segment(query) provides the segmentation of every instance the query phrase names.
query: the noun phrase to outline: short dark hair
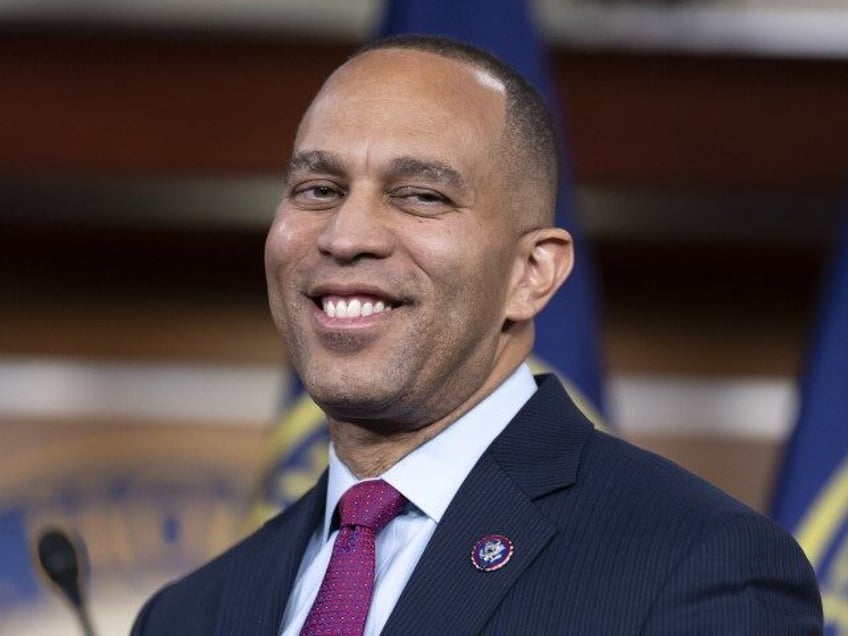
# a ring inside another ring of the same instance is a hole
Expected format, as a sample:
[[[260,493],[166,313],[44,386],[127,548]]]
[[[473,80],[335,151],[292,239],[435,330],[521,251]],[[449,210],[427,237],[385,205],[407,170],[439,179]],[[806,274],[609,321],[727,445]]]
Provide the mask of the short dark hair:
[[[543,194],[532,217],[521,219],[519,225],[523,229],[531,229],[543,224],[552,225],[554,220],[561,165],[556,129],[551,115],[538,92],[522,75],[493,55],[481,49],[449,38],[438,36],[410,34],[387,37],[369,42],[355,52],[351,59],[370,51],[397,48],[429,52],[470,65],[493,76],[504,85],[506,94],[505,126],[500,151],[508,162],[507,168],[513,172],[521,182],[530,185],[534,200],[538,199],[540,187]],[[530,202],[525,196],[519,203],[525,213]]]

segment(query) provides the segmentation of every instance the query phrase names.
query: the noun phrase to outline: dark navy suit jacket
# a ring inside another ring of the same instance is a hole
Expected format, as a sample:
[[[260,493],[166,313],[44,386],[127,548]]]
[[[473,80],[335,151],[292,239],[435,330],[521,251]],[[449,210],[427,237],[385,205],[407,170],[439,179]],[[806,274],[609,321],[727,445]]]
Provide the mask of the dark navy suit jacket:
[[[668,461],[595,430],[572,403],[555,377],[540,377],[540,388],[480,459],[446,511],[382,632],[391,635],[632,635],[814,635],[822,632],[821,606],[813,572],[796,543],[775,524]],[[151,636],[269,636],[276,635],[307,541],[322,519],[327,475],[302,500],[208,565],[157,593],[141,611],[132,634]],[[510,561],[497,571],[483,572],[472,566],[471,551],[478,539],[491,534],[506,535],[515,545]]]

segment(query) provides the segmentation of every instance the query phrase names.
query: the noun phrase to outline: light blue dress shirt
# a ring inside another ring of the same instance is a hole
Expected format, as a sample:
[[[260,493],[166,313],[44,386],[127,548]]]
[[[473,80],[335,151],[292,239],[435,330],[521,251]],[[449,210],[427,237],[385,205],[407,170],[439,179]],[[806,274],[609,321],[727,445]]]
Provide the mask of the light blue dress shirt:
[[[376,566],[374,591],[364,633],[375,636],[381,632],[425,548],[452,499],[482,454],[536,390],[536,384],[527,364],[522,364],[504,383],[471,410],[435,437],[412,452],[380,476],[405,496],[410,503],[405,513],[395,518],[376,536]],[[331,532],[333,514],[342,495],[358,481],[337,456],[331,443],[329,454],[329,475],[324,521],[311,538],[304,555],[282,621],[281,636],[297,636],[316,597],[327,568],[338,529]]]

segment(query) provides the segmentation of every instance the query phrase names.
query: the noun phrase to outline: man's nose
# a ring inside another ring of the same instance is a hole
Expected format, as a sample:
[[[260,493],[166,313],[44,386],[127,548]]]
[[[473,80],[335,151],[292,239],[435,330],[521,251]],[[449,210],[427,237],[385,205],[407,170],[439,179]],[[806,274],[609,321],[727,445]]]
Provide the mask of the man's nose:
[[[351,191],[343,202],[335,210],[318,237],[318,249],[324,254],[328,255],[341,262],[350,262],[364,257],[385,258],[391,251],[392,237],[382,200],[376,193]]]

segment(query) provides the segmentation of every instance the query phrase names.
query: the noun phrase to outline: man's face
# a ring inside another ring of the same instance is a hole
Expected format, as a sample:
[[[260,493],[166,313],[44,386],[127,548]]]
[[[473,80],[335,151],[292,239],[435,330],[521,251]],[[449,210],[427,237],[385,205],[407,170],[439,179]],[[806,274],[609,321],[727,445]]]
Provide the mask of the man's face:
[[[304,117],[296,139],[283,199],[267,239],[265,260],[272,313],[293,363],[314,400],[333,418],[415,429],[459,411],[491,374],[500,347],[508,297],[516,272],[516,238],[508,208],[510,187],[496,152],[504,124],[505,98],[500,83],[467,65],[426,52],[391,49],[367,52],[345,65],[331,77]]]

